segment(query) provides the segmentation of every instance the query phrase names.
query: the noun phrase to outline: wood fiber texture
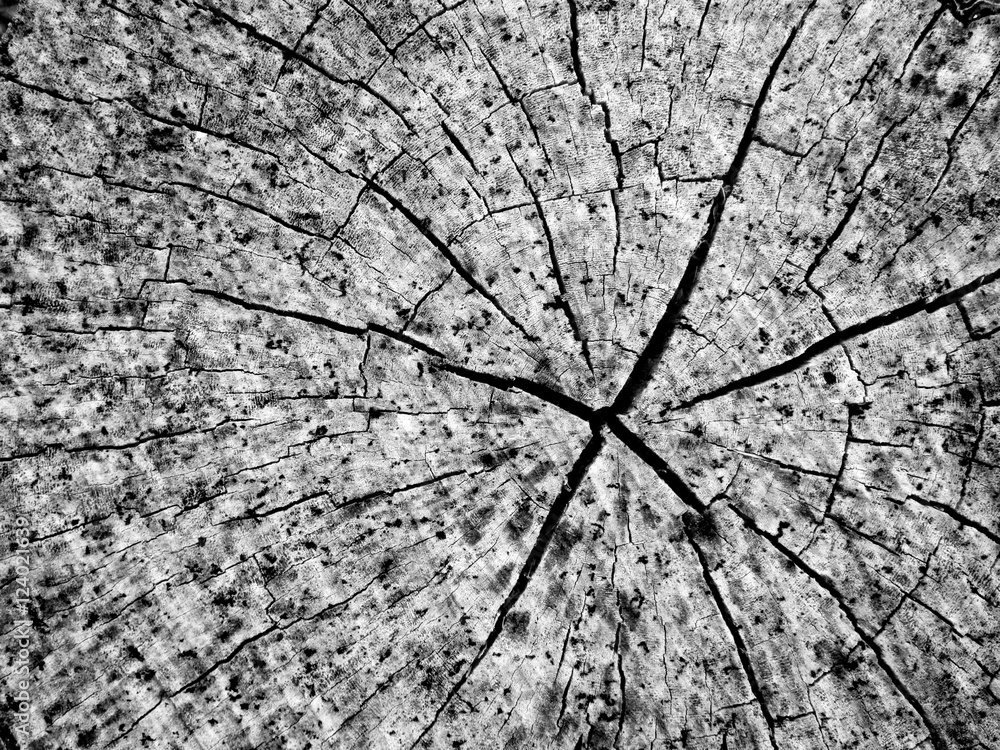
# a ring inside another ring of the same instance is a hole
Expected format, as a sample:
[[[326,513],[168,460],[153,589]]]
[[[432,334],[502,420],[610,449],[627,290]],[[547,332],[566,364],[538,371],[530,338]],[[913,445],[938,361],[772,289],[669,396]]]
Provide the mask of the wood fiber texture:
[[[0,749],[436,749],[995,750],[1000,747],[1000,147],[1000,4],[989,0],[252,0],[25,0],[4,8],[0,52],[0,647]]]

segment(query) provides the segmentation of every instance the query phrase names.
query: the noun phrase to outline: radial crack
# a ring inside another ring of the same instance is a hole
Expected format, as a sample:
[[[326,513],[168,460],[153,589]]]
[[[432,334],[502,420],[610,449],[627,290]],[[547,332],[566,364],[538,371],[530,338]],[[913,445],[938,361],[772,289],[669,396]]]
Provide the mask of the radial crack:
[[[383,186],[366,176],[351,172],[352,176],[363,181],[370,189],[381,197],[393,208],[403,215],[447,260],[453,269],[482,297],[486,300],[513,326],[529,341],[536,342],[539,337],[530,335],[521,323],[501,305],[498,299],[486,289],[460,261],[452,251],[448,244],[443,241],[431,230],[427,219],[421,219],[409,208]]]
[[[699,513],[705,513],[707,507],[677,473],[672,470],[665,460],[632,431],[614,414],[607,418],[606,423],[611,432],[620,440],[639,458],[654,470],[657,475],[674,493],[681,500],[692,509]]]
[[[575,340],[580,343],[582,353],[589,370],[593,374],[594,370],[590,355],[587,339],[582,335],[580,327],[569,301],[567,289],[556,250],[554,239],[540,200],[537,193],[515,161],[508,147],[508,153],[526,188],[534,203],[535,211],[541,225],[546,242],[551,266],[554,274],[559,292],[558,305],[563,311],[572,332]]]
[[[813,343],[799,354],[779,364],[769,367],[750,375],[739,378],[711,391],[706,392],[671,407],[673,409],[682,409],[729,394],[735,391],[765,383],[795,371],[821,354],[848,341],[902,321],[920,313],[932,313],[954,303],[979,289],[1000,279],[1000,268],[992,273],[982,275],[967,284],[933,298],[922,298],[885,313],[847,327]]]
[[[246,309],[275,315],[312,324],[357,337],[363,337],[370,332],[374,332],[438,359],[437,368],[466,379],[486,384],[504,391],[516,389],[532,395],[584,420],[591,421],[595,412],[591,407],[549,386],[520,376],[504,377],[478,371],[449,362],[444,353],[410,336],[376,323],[369,323],[364,327],[347,325],[315,314],[279,308],[262,303],[251,302],[218,290],[196,287],[189,280],[173,279],[163,283],[185,285],[195,294],[211,297]],[[6,460],[13,460],[23,456],[14,456]]]
[[[612,274],[617,273],[617,263],[620,246],[621,218],[618,194],[624,187],[624,171],[621,147],[613,135],[611,113],[609,103],[598,100],[592,88],[587,84],[580,55],[579,45],[580,37],[578,11],[576,0],[568,0],[570,19],[570,49],[572,65],[582,94],[594,106],[598,106],[602,111],[604,123],[604,138],[610,149],[616,165],[616,188],[610,191],[611,199],[616,221],[616,238],[612,260]]]
[[[560,492],[551,505],[533,545],[511,590],[499,609],[494,625],[479,651],[451,689],[431,721],[423,730],[411,746],[411,750],[417,747],[431,730],[496,642],[503,630],[505,620],[524,592],[536,571],[569,504],[581,485],[590,467],[603,446],[604,438],[599,430],[593,433],[574,463]]]
[[[241,30],[249,36],[281,53],[284,59],[293,59],[318,73],[325,78],[339,85],[349,85],[360,89],[379,101],[400,120],[411,133],[415,132],[413,126],[402,111],[382,94],[374,89],[366,81],[356,78],[339,78],[318,63],[261,31],[254,25],[237,19],[216,6],[213,2],[193,0],[192,4],[231,25]]]
[[[613,411],[620,414],[628,410],[645,388],[668,345],[677,323],[694,289],[721,222],[726,203],[739,177],[744,162],[752,144],[760,117],[771,87],[785,58],[810,11],[816,4],[813,0],[793,28],[769,69],[754,105],[735,155],[709,211],[707,227],[690,258],[680,281],[645,347],[613,403]]]
[[[741,666],[767,726],[769,740],[773,750],[779,750],[775,737],[775,720],[771,713],[750,660],[748,651],[739,628],[720,590],[711,573],[707,558],[691,529],[692,524],[691,517],[686,514],[684,520],[685,535],[696,554],[700,563],[704,580],[712,596],[718,610],[734,642]]]
[[[857,617],[847,604],[847,600],[827,577],[817,571],[783,544],[777,536],[769,533],[759,527],[752,518],[730,502],[729,508],[744,521],[746,527],[768,542],[834,599],[859,638],[872,651],[880,668],[919,717],[929,733],[932,745],[937,750],[948,750],[939,731],[923,707],[902,681],[885,659],[881,648],[874,638],[868,635],[861,626]]]

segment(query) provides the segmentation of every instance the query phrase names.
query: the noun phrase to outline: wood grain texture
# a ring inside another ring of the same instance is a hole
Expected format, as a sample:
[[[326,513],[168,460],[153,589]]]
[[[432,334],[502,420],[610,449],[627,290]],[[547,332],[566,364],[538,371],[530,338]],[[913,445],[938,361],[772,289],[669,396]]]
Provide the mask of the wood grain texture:
[[[782,750],[991,750],[1000,747],[1000,201],[1000,7],[995,2],[554,0],[33,1],[0,8],[0,526],[5,532],[0,571],[0,748],[228,749],[419,748]]]

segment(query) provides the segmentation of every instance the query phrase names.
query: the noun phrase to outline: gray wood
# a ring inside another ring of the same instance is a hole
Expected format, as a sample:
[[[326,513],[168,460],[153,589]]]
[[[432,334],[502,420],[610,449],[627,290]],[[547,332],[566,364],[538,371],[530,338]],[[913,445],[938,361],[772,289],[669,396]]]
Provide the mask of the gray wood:
[[[1000,533],[1000,251],[997,240],[1000,8],[995,2],[725,2],[415,0],[36,2],[3,7],[0,58],[0,528],[4,528],[0,748],[389,748],[990,749],[1000,747],[998,608]]]

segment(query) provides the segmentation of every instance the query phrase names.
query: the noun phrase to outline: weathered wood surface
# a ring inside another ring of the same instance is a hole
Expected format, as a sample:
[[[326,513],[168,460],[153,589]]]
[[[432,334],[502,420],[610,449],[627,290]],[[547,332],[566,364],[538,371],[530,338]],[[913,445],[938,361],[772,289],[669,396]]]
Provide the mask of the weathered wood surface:
[[[0,520],[6,533],[0,609],[5,679],[0,741],[4,748],[916,748],[1000,748],[1000,571],[1000,244],[997,240],[1000,26],[996,2],[454,0],[32,2],[18,5],[0,54],[0,339]],[[30,705],[26,724],[17,699],[23,678]],[[31,657],[19,672],[22,637]]]

